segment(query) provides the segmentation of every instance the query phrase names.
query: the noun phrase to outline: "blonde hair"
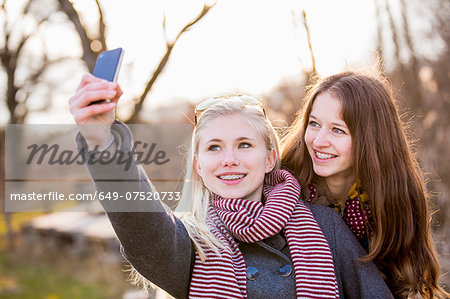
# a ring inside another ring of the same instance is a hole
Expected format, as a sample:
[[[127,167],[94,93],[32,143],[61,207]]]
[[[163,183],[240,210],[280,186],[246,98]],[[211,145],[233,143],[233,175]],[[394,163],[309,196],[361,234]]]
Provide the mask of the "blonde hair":
[[[250,125],[258,131],[264,139],[268,150],[274,149],[276,153],[276,163],[274,170],[280,168],[279,149],[279,141],[278,136],[270,122],[266,117],[264,111],[257,105],[248,105],[242,98],[243,96],[228,96],[226,97],[216,98],[221,100],[202,112],[195,127],[192,135],[191,144],[187,165],[187,172],[185,186],[183,190],[183,198],[184,204],[190,202],[192,207],[189,212],[184,212],[180,218],[183,222],[194,244],[199,255],[202,260],[206,259],[206,251],[211,250],[218,254],[220,250],[226,247],[212,233],[208,224],[207,225],[210,192],[204,185],[201,178],[193,168],[193,163],[194,155],[197,153],[202,130],[212,120],[218,117],[226,115],[239,114],[245,116]],[[183,210],[177,207],[177,211]],[[186,204],[182,206],[186,209]]]

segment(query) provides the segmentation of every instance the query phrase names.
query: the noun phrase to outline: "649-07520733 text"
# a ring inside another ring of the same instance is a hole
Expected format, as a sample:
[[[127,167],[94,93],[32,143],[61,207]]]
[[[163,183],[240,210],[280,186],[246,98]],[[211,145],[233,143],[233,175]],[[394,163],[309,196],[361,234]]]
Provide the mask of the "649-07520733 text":
[[[124,192],[126,193],[122,194],[118,192],[98,192],[98,200],[112,200],[125,199],[129,201],[134,200],[134,201],[141,200],[162,200],[177,201],[181,199],[181,192],[173,192],[171,191],[167,192],[161,191],[163,192],[139,191]]]
[[[104,192],[84,193],[74,193],[66,194],[54,191],[52,191],[45,193],[32,192],[30,193],[10,193],[10,201],[85,201],[96,200],[94,199],[111,201],[120,200],[134,201],[157,200],[179,201],[181,198],[181,192],[175,192],[171,191],[163,192],[137,191],[133,192],[133,191],[123,193],[115,192]]]

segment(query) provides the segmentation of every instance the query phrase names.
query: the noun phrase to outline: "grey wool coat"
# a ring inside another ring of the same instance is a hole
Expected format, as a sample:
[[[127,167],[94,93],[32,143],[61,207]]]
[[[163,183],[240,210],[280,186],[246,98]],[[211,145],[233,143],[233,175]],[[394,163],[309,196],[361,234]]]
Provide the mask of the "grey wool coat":
[[[122,254],[142,276],[177,298],[188,298],[190,280],[195,258],[195,249],[182,222],[156,200],[130,203],[120,199],[115,201],[105,200],[101,201],[121,244]],[[329,207],[309,205],[329,244],[333,257],[340,298],[392,298],[390,291],[373,263],[362,263],[357,259],[366,253],[338,214]],[[295,273],[286,240],[281,233],[265,240],[254,243],[238,242],[246,264],[257,275],[248,272],[247,288],[248,298],[296,298]],[[125,170],[124,165],[111,161],[103,165],[96,163],[87,163],[86,165],[95,184],[96,192],[116,192],[123,195],[127,192],[153,192],[154,188],[140,165],[133,163],[129,169]],[[125,153],[130,152],[132,145],[132,136],[127,126],[116,121],[111,129],[118,149]],[[79,133],[77,140],[80,151],[87,148],[85,141]],[[135,204],[131,209],[129,204]],[[86,153],[87,158],[91,155]]]

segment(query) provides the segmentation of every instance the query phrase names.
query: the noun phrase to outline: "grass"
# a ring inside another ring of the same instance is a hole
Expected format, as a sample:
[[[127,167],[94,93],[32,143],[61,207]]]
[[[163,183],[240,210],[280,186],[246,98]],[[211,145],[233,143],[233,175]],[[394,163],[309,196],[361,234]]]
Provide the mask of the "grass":
[[[120,294],[113,294],[106,283],[92,282],[90,283],[82,282],[54,266],[42,262],[33,263],[17,257],[9,253],[3,252],[0,255],[0,267],[2,270],[0,273],[0,298],[7,299],[32,299],[41,298],[45,299],[72,298],[120,298]]]
[[[123,279],[120,278],[122,274],[120,269],[108,270],[100,275],[89,275],[102,266],[93,259],[79,257],[78,259],[56,252],[48,253],[48,256],[35,256],[29,248],[18,248],[13,251],[6,249],[6,227],[3,213],[0,213],[0,299],[58,299],[85,298],[90,299],[121,298],[124,290],[131,287],[123,274]],[[28,221],[46,213],[25,213],[12,213],[12,226],[15,232],[19,231],[20,227]],[[114,277],[114,282],[108,281],[109,277]]]

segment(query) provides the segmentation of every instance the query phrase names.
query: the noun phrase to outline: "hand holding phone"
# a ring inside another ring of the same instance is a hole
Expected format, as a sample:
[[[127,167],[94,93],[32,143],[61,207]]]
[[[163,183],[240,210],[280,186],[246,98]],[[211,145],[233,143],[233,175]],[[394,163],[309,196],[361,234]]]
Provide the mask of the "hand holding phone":
[[[96,77],[107,80],[111,82],[117,82],[118,75],[120,70],[124,52],[122,48],[118,48],[111,50],[102,52],[98,55],[96,63],[92,74]],[[89,105],[98,104],[100,103],[109,102],[109,100],[100,100],[89,103]]]

